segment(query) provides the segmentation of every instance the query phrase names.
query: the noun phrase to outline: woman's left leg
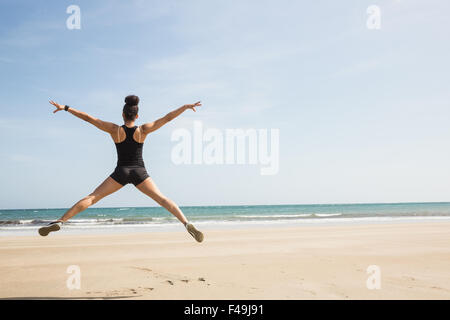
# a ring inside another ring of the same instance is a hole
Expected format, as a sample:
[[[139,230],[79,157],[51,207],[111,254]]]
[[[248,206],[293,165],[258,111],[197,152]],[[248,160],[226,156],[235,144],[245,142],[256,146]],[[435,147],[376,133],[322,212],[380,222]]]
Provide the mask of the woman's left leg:
[[[148,196],[171,213],[181,222],[185,225],[188,221],[178,206],[170,199],[164,196],[150,177],[149,177],[135,187]]]
[[[183,213],[180,209],[173,201],[166,197],[161,193],[156,185],[149,176],[144,181],[136,185],[136,188],[151,198],[175,216],[178,220],[184,224],[188,232],[193,236],[196,241],[201,242],[203,241],[204,237],[203,233],[195,228],[193,224],[188,222],[187,218],[185,217]]]

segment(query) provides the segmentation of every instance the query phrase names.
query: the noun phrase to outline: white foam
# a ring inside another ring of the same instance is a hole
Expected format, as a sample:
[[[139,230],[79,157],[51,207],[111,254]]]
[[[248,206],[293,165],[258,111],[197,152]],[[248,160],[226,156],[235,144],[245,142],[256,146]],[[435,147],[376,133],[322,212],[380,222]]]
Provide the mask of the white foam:
[[[315,216],[320,217],[327,217],[336,216],[340,216],[343,214],[341,213],[333,213],[331,214],[314,214]]]
[[[302,217],[308,217],[312,215],[313,214],[288,214],[282,215],[283,214],[279,215],[234,215],[229,217],[255,218],[277,218]]]

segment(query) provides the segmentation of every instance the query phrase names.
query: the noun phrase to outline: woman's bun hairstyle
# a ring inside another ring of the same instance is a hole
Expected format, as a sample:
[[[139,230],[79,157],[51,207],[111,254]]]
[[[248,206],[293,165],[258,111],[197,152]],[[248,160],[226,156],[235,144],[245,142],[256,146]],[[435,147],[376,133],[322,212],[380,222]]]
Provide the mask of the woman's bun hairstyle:
[[[128,95],[125,99],[125,104],[123,108],[123,112],[125,116],[126,120],[133,121],[135,120],[136,116],[138,113],[138,109],[139,97],[135,95]]]
[[[125,97],[125,104],[133,106],[136,105],[138,105],[139,101],[139,97],[135,95],[127,95],[129,96]]]

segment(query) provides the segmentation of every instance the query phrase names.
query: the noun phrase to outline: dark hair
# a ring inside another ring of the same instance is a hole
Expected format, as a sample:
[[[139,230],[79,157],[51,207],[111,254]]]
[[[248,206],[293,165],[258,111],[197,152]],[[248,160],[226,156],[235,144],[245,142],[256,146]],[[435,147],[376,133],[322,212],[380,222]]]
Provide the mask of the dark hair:
[[[126,120],[133,121],[135,120],[136,116],[138,113],[138,109],[139,97],[135,95],[128,95],[125,99],[125,104],[123,108],[123,112]]]

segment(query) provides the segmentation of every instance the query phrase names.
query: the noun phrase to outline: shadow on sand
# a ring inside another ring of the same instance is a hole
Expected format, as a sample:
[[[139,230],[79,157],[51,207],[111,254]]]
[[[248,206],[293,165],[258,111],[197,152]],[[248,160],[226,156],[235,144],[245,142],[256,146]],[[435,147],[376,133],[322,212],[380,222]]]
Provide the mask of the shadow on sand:
[[[128,296],[98,297],[14,297],[0,298],[0,300],[93,300],[97,299],[110,300],[118,299],[133,298],[139,297],[140,296],[133,295],[132,296]]]

